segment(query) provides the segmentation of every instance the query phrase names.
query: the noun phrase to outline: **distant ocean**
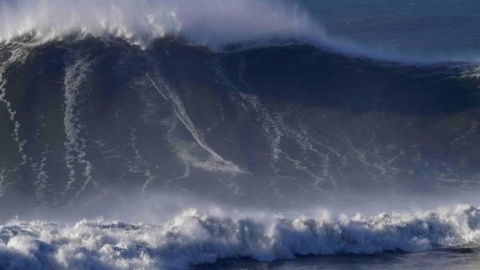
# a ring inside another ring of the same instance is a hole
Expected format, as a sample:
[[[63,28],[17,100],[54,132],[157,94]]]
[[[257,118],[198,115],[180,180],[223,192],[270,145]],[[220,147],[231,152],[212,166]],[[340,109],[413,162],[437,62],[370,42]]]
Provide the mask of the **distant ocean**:
[[[0,0],[0,269],[415,269],[480,269],[480,127],[480,4],[474,1],[286,0],[142,0],[136,1]]]

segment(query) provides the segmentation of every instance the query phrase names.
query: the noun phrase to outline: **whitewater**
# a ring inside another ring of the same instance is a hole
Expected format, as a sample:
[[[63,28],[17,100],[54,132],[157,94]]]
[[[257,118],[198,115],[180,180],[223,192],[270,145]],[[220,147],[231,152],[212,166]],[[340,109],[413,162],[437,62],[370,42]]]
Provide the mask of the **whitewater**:
[[[215,0],[199,1],[175,1],[171,0],[155,1],[142,0],[138,1],[99,1],[91,5],[86,5],[80,1],[71,0],[65,1],[28,1],[2,2],[2,28],[0,32],[0,41],[9,42],[19,37],[31,35],[37,40],[44,42],[73,34],[99,36],[110,35],[127,39],[143,45],[157,38],[168,36],[180,35],[196,44],[203,44],[218,47],[231,43],[264,40],[275,38],[301,38],[316,34],[317,24],[309,19],[307,15],[300,10],[291,10],[280,4],[271,4],[261,1],[219,1]]]
[[[434,249],[477,245],[480,240],[480,209],[465,205],[461,205],[454,207],[425,212],[382,214],[366,218],[360,214],[350,217],[343,215],[336,216],[326,212],[320,212],[314,217],[305,217],[289,218],[281,216],[258,215],[254,216],[242,215],[238,216],[225,213],[218,209],[205,213],[192,209],[187,210],[163,224],[134,224],[100,219],[94,220],[85,220],[69,225],[51,222],[14,220],[0,224],[0,263],[8,269],[153,269],[184,269],[190,265],[214,262],[219,259],[250,258],[260,261],[270,261],[282,259],[293,259],[297,256],[308,255],[352,254],[372,254],[391,251],[416,252]]]
[[[149,0],[129,1],[99,1],[85,5],[82,1],[70,0],[63,1],[53,0],[0,1],[1,23],[0,42],[10,42],[21,39],[27,36],[36,44],[62,39],[72,35],[80,38],[88,36],[123,38],[140,47],[146,47],[155,39],[173,36],[184,38],[194,45],[205,45],[216,51],[223,50],[228,46],[235,45],[237,49],[247,49],[253,47],[283,45],[294,43],[307,43],[357,57],[367,57],[375,59],[419,64],[449,61],[478,62],[478,55],[450,55],[440,54],[436,56],[423,57],[419,55],[408,55],[394,49],[384,48],[370,48],[342,37],[329,34],[323,25],[295,2],[282,1],[236,0],[229,1],[209,0],[196,1],[182,0],[169,0],[153,1]]]

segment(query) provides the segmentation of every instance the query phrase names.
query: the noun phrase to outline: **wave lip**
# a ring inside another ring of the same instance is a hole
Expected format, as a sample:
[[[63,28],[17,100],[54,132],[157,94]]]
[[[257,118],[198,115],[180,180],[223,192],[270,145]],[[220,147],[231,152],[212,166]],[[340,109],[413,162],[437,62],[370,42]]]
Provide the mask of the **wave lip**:
[[[0,3],[0,42],[6,42],[27,35],[32,35],[41,40],[57,39],[72,34],[100,36],[107,34],[132,40],[140,44],[144,44],[156,38],[160,38],[170,35],[181,36],[195,43],[205,44],[213,47],[236,42],[273,38],[307,37],[315,29],[319,29],[317,24],[311,21],[308,15],[297,8],[286,7],[282,3],[272,4],[263,1],[247,0],[233,0],[225,1],[213,0],[191,1],[187,0],[135,1],[97,1],[86,4],[82,1],[68,0],[63,1],[45,0],[36,1],[22,0],[15,3]]]
[[[442,62],[456,62],[479,63],[478,55],[450,55],[436,54],[431,56],[411,55],[393,49],[371,48],[351,41],[347,38],[329,34],[318,20],[313,19],[308,13],[297,5],[284,1],[240,0],[202,0],[198,1],[182,0],[136,0],[115,1],[111,0],[92,1],[87,4],[83,1],[71,0],[20,0],[8,2],[0,2],[0,44],[21,40],[29,40],[36,45],[72,36],[82,38],[87,36],[102,37],[118,37],[145,48],[154,40],[171,36],[182,38],[195,45],[204,45],[215,51],[224,49],[231,45],[239,45],[240,49],[261,46],[284,45],[294,43],[306,43],[356,57],[364,57],[384,61],[417,64],[428,64]]]
[[[341,215],[335,217],[327,213],[323,213],[314,218],[300,217],[294,219],[264,215],[231,217],[216,210],[209,214],[203,214],[194,209],[188,210],[166,223],[157,225],[139,224],[137,225],[100,219],[91,221],[83,220],[72,226],[38,221],[26,222],[15,220],[0,225],[0,264],[13,268],[26,267],[35,269],[58,268],[84,268],[107,269],[156,268],[183,269],[193,264],[212,263],[221,258],[249,257],[259,261],[271,261],[281,259],[291,259],[298,255],[355,254],[372,254],[390,251],[414,252],[439,248],[457,247],[467,245],[480,246],[480,209],[465,205],[459,205],[446,209],[406,214],[382,214],[372,217],[364,217],[359,214],[353,217]]]

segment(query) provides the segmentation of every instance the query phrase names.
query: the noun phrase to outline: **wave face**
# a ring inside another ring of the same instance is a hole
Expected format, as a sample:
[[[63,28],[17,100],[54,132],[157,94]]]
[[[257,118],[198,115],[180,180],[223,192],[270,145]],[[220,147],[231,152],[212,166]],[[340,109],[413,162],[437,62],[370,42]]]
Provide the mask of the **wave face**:
[[[374,61],[364,58],[352,58],[306,45],[257,48],[227,53],[215,53],[204,47],[192,46],[176,38],[164,38],[143,49],[121,39],[88,38],[53,41],[41,45],[18,41],[2,45],[0,73],[0,140],[0,198],[2,205],[9,205],[0,213],[5,216],[87,204],[90,214],[105,212],[104,203],[112,204],[125,194],[133,198],[161,192],[184,194],[188,197],[212,198],[220,204],[292,207],[315,205],[351,205],[370,197],[392,201],[426,196],[445,200],[471,197],[475,199],[480,187],[480,173],[478,169],[480,139],[478,78],[470,65],[452,63],[416,66]]]
[[[463,205],[455,207],[431,212],[421,212],[414,214],[383,214],[369,218],[358,215],[353,217],[342,216],[334,217],[326,213],[315,218],[249,217],[234,217],[220,213],[212,214],[202,214],[192,209],[161,225],[135,224],[101,220],[82,221],[70,226],[60,225],[56,223],[11,221],[0,225],[0,263],[8,268],[53,269],[183,269],[192,264],[211,263],[223,258],[249,257],[261,261],[270,261],[278,259],[291,259],[298,255],[357,254],[371,254],[388,251],[419,251],[442,247],[456,247],[480,242],[480,209]]]

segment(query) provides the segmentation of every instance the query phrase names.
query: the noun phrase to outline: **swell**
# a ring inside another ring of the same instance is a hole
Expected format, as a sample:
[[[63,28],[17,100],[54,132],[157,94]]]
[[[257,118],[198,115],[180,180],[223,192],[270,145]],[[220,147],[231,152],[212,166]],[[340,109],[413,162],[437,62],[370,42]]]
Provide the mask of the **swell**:
[[[195,264],[214,263],[219,259],[238,258],[249,258],[264,262],[294,258],[303,255],[360,254],[375,254],[385,252],[416,252],[437,249],[446,249],[467,246],[471,248],[478,248],[480,244],[480,209],[466,205],[460,205],[453,207],[424,212],[382,214],[370,217],[366,217],[360,214],[353,216],[340,215],[336,216],[326,212],[320,213],[314,217],[301,217],[291,218],[271,215],[225,214],[218,210],[213,210],[209,213],[203,213],[194,209],[187,210],[168,221],[158,224],[132,224],[101,219],[80,221],[71,225],[49,222],[12,220],[6,223],[0,223],[0,263],[13,269],[17,267],[33,269],[67,269],[76,268],[117,269],[147,268],[152,269],[185,269]]]
[[[28,158],[24,151],[24,146],[27,142],[21,138],[19,133],[20,125],[15,116],[17,112],[13,109],[10,101],[6,99],[6,85],[8,81],[4,76],[5,73],[10,66],[16,62],[20,62],[24,61],[27,54],[25,48],[22,46],[15,46],[10,49],[12,50],[2,51],[2,63],[0,66],[0,102],[3,103],[7,113],[6,117],[13,127],[11,135],[21,160],[17,165],[8,170],[0,165],[0,196],[2,196],[6,190],[6,186],[11,184],[7,182],[9,174],[19,169],[19,167],[26,164]]]

